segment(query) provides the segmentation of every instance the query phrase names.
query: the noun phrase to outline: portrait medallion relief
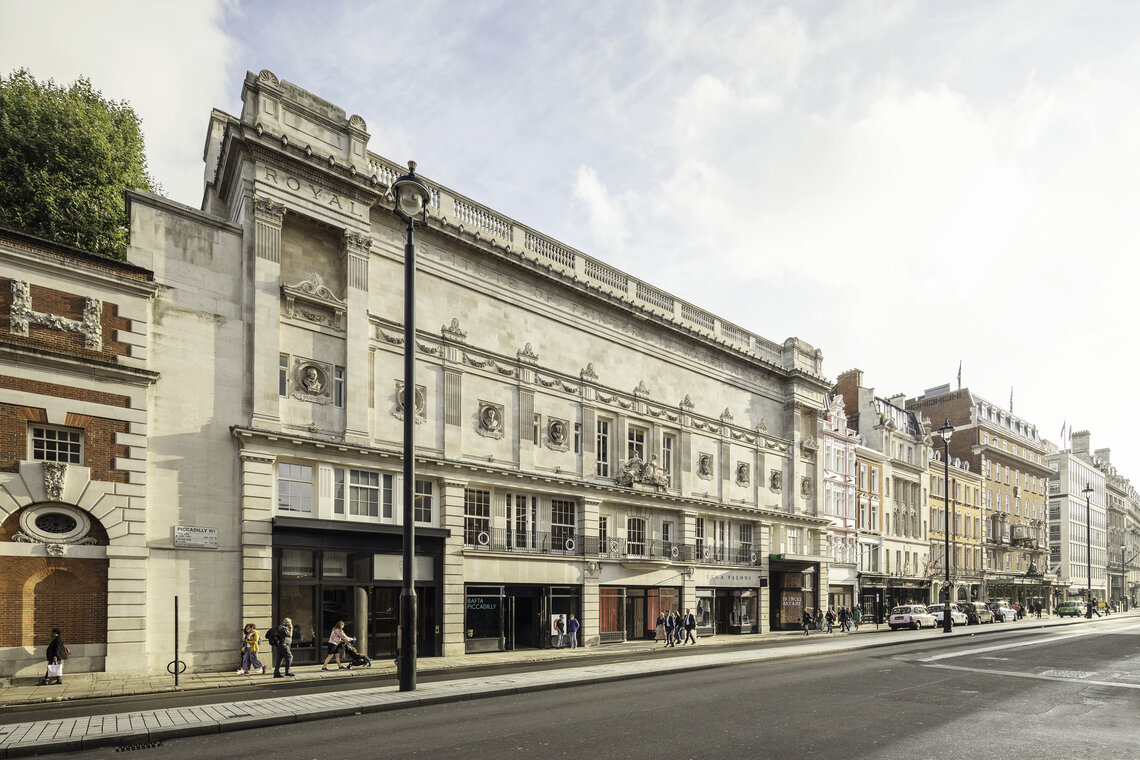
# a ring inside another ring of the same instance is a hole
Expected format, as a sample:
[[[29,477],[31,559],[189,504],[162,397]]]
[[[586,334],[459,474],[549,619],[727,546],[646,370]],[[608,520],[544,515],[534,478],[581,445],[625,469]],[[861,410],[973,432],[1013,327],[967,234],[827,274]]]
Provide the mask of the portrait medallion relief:
[[[560,451],[564,451],[568,450],[568,423],[566,420],[550,418],[548,423],[547,430],[547,447],[554,450]]]
[[[485,437],[500,439],[503,437],[504,415],[504,406],[486,401],[479,401],[478,421],[476,429],[479,434]]]
[[[707,453],[700,453],[697,460],[697,476],[702,479],[711,481],[713,469],[713,458],[711,454]]]

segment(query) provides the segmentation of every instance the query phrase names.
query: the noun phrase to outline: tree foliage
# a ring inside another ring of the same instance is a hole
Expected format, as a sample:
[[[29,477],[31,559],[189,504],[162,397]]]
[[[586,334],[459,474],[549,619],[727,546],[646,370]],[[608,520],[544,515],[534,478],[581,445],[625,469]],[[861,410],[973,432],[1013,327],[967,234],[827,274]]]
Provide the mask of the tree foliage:
[[[7,78],[0,76],[0,223],[44,238],[114,258],[124,257],[128,230],[124,194],[125,189],[158,190],[148,172],[139,117],[126,102],[108,101],[83,77],[68,87],[57,86],[51,79],[38,83],[26,69],[17,70]]]

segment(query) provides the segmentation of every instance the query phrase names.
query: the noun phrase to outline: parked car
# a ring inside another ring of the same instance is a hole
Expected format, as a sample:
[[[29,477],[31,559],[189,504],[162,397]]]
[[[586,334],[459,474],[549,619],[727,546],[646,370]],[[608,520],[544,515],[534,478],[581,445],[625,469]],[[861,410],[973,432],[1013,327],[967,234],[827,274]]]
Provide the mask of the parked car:
[[[990,602],[990,608],[996,622],[1017,621],[1017,613],[1008,602],[1001,601]]]
[[[1057,606],[1056,613],[1061,617],[1069,616],[1074,617],[1081,617],[1085,616],[1087,609],[1084,603],[1078,600],[1071,600],[1069,601],[1063,601]]]
[[[901,605],[893,608],[888,619],[888,624],[892,631],[902,628],[919,629],[925,627],[933,627],[935,623],[935,616],[927,611],[925,605]]]
[[[995,620],[994,614],[986,604],[981,602],[967,602],[958,604],[966,612],[968,624],[993,623]]]
[[[950,604],[950,616],[952,625],[966,625],[968,622],[966,614],[955,604]],[[928,605],[927,611],[935,615],[935,624],[938,626],[944,626],[944,605],[940,603]]]

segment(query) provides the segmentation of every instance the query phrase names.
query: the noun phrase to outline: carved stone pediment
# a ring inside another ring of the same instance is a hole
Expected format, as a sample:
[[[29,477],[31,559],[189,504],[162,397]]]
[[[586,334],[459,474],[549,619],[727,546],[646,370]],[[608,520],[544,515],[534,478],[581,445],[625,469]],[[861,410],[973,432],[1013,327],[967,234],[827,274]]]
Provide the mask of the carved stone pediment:
[[[307,278],[293,285],[283,284],[281,288],[283,303],[283,316],[323,325],[342,332],[345,328],[347,308],[346,301],[339,299],[326,284],[319,273],[311,272]]]

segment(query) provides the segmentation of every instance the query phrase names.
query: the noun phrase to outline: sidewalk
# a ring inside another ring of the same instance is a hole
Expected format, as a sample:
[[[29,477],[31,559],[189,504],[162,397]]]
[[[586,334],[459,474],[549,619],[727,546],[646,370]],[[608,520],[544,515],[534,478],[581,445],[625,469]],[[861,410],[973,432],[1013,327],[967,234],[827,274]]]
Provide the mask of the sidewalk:
[[[415,692],[401,692],[393,685],[311,695],[292,695],[227,702],[221,692],[216,704],[0,725],[0,758],[20,757],[43,751],[61,752],[115,745],[138,745],[171,738],[397,709],[473,698],[522,693],[553,688],[549,671],[459,676],[463,670],[507,663],[537,662],[573,658],[581,663],[579,667],[560,669],[555,686],[578,685],[836,652],[911,642],[926,636],[944,635],[936,631],[892,632],[886,627],[863,626],[860,632],[804,635],[792,632],[706,638],[693,646],[664,650],[653,642],[637,642],[603,647],[494,653],[418,660],[418,672],[454,671],[456,679],[418,684]],[[90,679],[72,693],[45,698],[52,687],[8,687],[1,696],[5,704],[53,701],[58,699],[174,691],[171,679]],[[253,677],[214,673],[182,677],[183,690],[284,683],[268,675]],[[1020,622],[955,628],[954,637],[1022,629],[1087,624],[1084,619],[1028,618]],[[298,667],[298,682],[350,678],[396,672],[391,661],[375,662],[372,669],[321,671],[319,666]],[[613,663],[590,662],[601,655],[644,651],[643,659]],[[736,648],[743,642],[776,643],[780,646]],[[1134,617],[1128,614],[1093,620],[1109,620]]]

